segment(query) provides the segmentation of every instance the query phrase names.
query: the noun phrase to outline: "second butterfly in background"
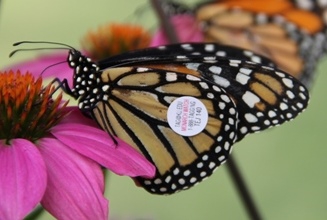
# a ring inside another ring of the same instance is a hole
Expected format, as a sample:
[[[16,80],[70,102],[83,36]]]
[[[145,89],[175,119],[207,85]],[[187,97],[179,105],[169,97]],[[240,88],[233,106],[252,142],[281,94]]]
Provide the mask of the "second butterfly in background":
[[[326,8],[324,4],[319,1],[315,1],[299,0],[295,1],[287,0],[269,0],[265,1],[257,0],[219,0],[208,2],[183,13],[184,19],[181,15],[180,10],[176,10],[177,5],[164,2],[164,4],[170,5],[170,12],[177,34],[180,32],[186,32],[191,26],[193,32],[201,32],[204,38],[198,38],[194,41],[214,42],[225,45],[235,46],[253,51],[269,58],[281,69],[289,73],[301,81],[305,85],[310,88],[315,77],[315,70],[318,62],[326,52],[326,20],[324,14]],[[193,41],[192,34],[189,34],[189,39],[181,33],[182,39],[179,39],[183,42]],[[197,28],[190,24],[191,16]]]
[[[206,4],[199,7],[196,12],[197,20],[202,24],[205,41],[217,42],[228,45],[238,46],[242,48],[250,49],[273,60],[278,67],[291,74],[303,82],[306,86],[310,87],[314,77],[314,73],[317,62],[325,52],[323,47],[326,43],[325,26],[322,17],[317,13],[302,9],[298,7],[290,1],[284,0],[271,0],[267,1],[253,0],[240,0],[236,1],[232,0],[223,0]]]

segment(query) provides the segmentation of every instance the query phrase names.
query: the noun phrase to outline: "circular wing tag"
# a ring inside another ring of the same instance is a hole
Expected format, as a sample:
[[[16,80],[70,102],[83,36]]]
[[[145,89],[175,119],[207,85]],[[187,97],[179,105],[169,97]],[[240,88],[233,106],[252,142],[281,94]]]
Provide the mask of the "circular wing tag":
[[[167,119],[168,123],[172,130],[179,134],[183,136],[193,136],[201,132],[206,127],[208,120],[208,112],[204,104],[199,100],[193,97],[189,96],[184,96],[176,99],[172,102],[168,108],[167,115]]]

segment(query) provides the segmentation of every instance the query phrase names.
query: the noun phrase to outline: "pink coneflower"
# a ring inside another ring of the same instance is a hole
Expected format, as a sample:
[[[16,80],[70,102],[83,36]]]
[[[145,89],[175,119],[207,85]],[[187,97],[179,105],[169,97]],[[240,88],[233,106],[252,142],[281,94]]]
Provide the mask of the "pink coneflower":
[[[94,122],[84,117],[77,108],[72,107],[68,108],[62,101],[60,95],[53,99],[54,85],[43,87],[41,78],[35,80],[31,73],[9,72],[0,72],[0,192],[0,219],[22,219],[39,203],[57,219],[108,219],[108,200],[103,196],[104,190],[103,172],[100,167],[105,167],[120,175],[153,177],[155,171],[154,167],[130,146],[118,139],[114,140],[102,130],[98,129]]]

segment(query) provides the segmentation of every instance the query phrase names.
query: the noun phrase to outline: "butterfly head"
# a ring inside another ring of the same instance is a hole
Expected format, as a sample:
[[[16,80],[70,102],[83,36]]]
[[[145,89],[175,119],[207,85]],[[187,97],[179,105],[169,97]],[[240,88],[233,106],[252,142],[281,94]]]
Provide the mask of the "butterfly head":
[[[73,90],[81,95],[86,91],[90,89],[89,88],[96,80],[96,78],[95,74],[99,71],[99,67],[89,58],[83,55],[80,51],[73,49],[68,52],[70,53],[69,54],[67,60],[68,63],[71,68],[74,69],[73,84],[74,86]]]
[[[17,42],[12,45],[17,46],[23,44],[43,44],[54,45],[57,47],[51,47],[29,48],[17,49],[11,52],[9,58],[18,52],[23,51],[27,51],[51,49],[69,50],[69,54],[67,60],[64,62],[68,62],[68,64],[74,71],[73,89],[67,88],[70,92],[69,92],[73,97],[77,99],[81,97],[81,95],[90,90],[90,87],[94,86],[98,79],[95,75],[100,69],[91,59],[85,56],[79,51],[73,47],[69,45],[62,43],[46,41],[20,41],[22,42]],[[63,63],[63,62],[59,62],[44,69],[41,75],[45,71],[50,67]]]
[[[71,49],[68,56],[67,61],[70,67],[74,69],[76,75],[80,75],[86,73],[96,72],[99,71],[99,68],[95,62],[94,62],[89,58],[83,55],[80,51],[73,49]]]

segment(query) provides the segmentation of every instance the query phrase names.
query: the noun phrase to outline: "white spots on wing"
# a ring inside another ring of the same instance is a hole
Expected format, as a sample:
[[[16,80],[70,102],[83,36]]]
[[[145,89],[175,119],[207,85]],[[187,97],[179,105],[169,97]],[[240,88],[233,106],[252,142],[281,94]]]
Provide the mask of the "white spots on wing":
[[[221,110],[224,110],[226,106],[226,103],[222,102],[218,102],[220,103],[218,105]]]
[[[288,109],[288,105],[286,103],[282,102],[280,104],[280,109],[284,111],[284,110]]]
[[[204,48],[205,51],[208,52],[213,52],[215,48],[213,44],[206,44]]]
[[[271,110],[268,112],[268,116],[271,118],[278,116],[277,115],[275,111]]]
[[[166,81],[171,82],[178,80],[177,79],[177,74],[173,72],[167,72],[166,75]]]
[[[253,93],[249,91],[247,91],[243,94],[242,99],[250,108],[253,108],[257,102],[258,103],[260,100],[260,98],[256,95]]]
[[[188,60],[187,56],[182,55],[178,55],[177,57],[176,55],[176,59],[181,60]]]
[[[274,68],[267,66],[261,66],[262,68],[268,70],[273,71],[274,69]]]
[[[225,51],[217,51],[216,54],[217,56],[226,57],[226,55],[227,55]]]
[[[300,85],[299,90],[302,92],[306,91],[306,90],[302,85],[301,87]]]
[[[285,74],[281,72],[277,71],[275,72],[276,74],[277,75],[282,78],[286,77],[285,76]]]
[[[209,99],[213,99],[215,97],[213,93],[208,93],[207,96]]]
[[[243,74],[250,75],[252,72],[252,70],[247,68],[240,68],[239,72]]]
[[[103,85],[102,87],[102,91],[105,92],[109,89],[109,85]]]
[[[186,78],[191,81],[201,81],[201,79],[192,75],[188,74],[187,76],[186,74]]]
[[[216,56],[205,56],[207,57],[203,57],[204,62],[213,61],[211,62],[216,62],[217,61],[216,57],[217,58]]]
[[[103,101],[108,101],[109,99],[109,95],[108,94],[104,94],[102,98]]]
[[[149,68],[143,67],[139,67],[135,70],[138,72],[145,72],[149,70]]]
[[[208,89],[209,87],[207,83],[205,82],[201,82],[199,83],[200,85],[203,89]]]
[[[194,70],[198,70],[198,68],[200,65],[200,63],[187,63],[186,66],[188,69]]]
[[[251,61],[255,62],[256,63],[261,63],[262,62],[261,57],[257,56],[251,56]]]
[[[251,123],[255,123],[258,122],[258,118],[254,115],[250,113],[246,113],[244,116],[247,121],[247,122]]]
[[[82,78],[81,77],[77,77],[76,82],[80,83],[82,80]]]
[[[292,89],[294,86],[293,81],[292,80],[287,78],[283,78],[282,80],[283,82],[287,87]]]
[[[236,109],[234,108],[230,108],[229,111],[230,114],[232,115],[236,114]]]
[[[243,85],[246,85],[248,82],[250,78],[249,76],[241,73],[238,73],[236,76],[236,81],[237,81]]]
[[[215,153],[217,153],[221,152],[222,148],[219,146],[218,145],[215,149]]]
[[[212,77],[215,83],[222,87],[227,88],[229,85],[230,87],[230,82],[225,78],[221,77],[217,75],[212,75]]]
[[[308,99],[307,96],[306,97],[303,93],[299,93],[300,98],[304,100],[307,100]]]
[[[220,74],[222,72],[222,68],[218,66],[211,66],[209,67],[209,71],[210,71],[215,74]]]
[[[227,103],[230,103],[231,101],[231,99],[226,95],[223,94],[220,96],[223,101]]]
[[[189,51],[193,50],[193,47],[189,44],[181,44],[181,47],[186,50]]]
[[[302,103],[298,103],[296,104],[299,109],[302,109],[304,107]]]
[[[196,167],[200,169],[201,167],[202,169],[204,165],[203,162],[198,162],[200,163],[197,163]]]
[[[295,97],[294,93],[292,91],[288,90],[286,92],[287,96],[291,99],[294,99]]]
[[[245,126],[241,128],[240,131],[242,134],[246,134],[248,131],[247,126],[246,128]]]
[[[167,183],[169,183],[172,179],[172,178],[169,174],[165,179],[164,181]]]
[[[209,164],[209,168],[212,169],[216,167],[216,164],[214,162],[210,162]]]
[[[228,60],[230,61],[229,65],[233,67],[238,67],[241,62],[240,60]]]
[[[158,46],[157,49],[161,50],[165,50],[166,48],[166,46]]]
[[[215,91],[220,92],[221,92],[221,90],[218,86],[214,85],[212,87]]]
[[[226,158],[224,155],[221,156],[217,159],[221,162],[227,159]]]

